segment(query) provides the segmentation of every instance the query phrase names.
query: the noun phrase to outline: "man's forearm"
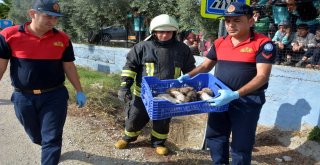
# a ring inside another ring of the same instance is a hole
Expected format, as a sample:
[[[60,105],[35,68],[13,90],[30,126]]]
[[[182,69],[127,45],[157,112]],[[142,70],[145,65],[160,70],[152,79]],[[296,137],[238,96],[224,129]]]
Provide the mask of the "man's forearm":
[[[244,86],[238,90],[239,95],[242,96],[249,94],[255,91],[261,87],[268,82],[269,78],[268,76],[257,76],[255,77],[249,82]]]
[[[81,92],[82,90],[81,84],[79,78],[76,68],[73,62],[65,62],[64,65],[64,70],[69,81],[70,81],[74,88],[77,92]]]
[[[9,60],[4,59],[0,59],[0,81],[2,79],[3,75],[6,70],[7,66]]]
[[[188,73],[190,77],[192,77],[199,73],[206,73],[211,71],[211,69],[215,66],[216,62],[217,61],[211,61],[213,60],[206,59],[203,63]]]
[[[271,72],[272,64],[257,64],[257,75],[250,81],[245,85],[239,89],[237,90],[241,97],[242,96],[243,96],[251,93],[257,90],[267,83],[269,80],[269,79]]]

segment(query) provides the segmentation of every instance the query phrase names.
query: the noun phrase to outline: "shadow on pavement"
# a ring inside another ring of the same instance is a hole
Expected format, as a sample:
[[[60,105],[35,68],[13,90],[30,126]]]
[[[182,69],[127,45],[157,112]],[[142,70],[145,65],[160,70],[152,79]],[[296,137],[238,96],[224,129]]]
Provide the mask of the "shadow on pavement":
[[[13,103],[9,100],[1,99],[0,99],[0,105],[9,105]]]
[[[256,143],[255,147],[266,147],[283,146],[288,148],[293,142],[292,138],[293,139],[296,133],[298,135],[301,130],[303,122],[302,123],[302,118],[310,113],[311,107],[307,100],[302,98],[297,100],[296,104],[285,103],[280,106],[278,110],[275,123],[275,127],[270,130],[262,132],[258,134],[256,139],[257,143]],[[315,160],[311,157],[303,156],[298,152],[305,152],[309,150],[312,142],[308,141],[305,142],[301,141],[299,145],[294,149],[287,151],[279,151],[275,152],[270,150],[270,154],[261,155],[257,155],[253,157],[257,160],[261,160],[265,163],[276,163],[275,158],[282,158],[282,156],[290,156],[292,159],[292,161],[284,163],[289,165],[304,164],[316,164]],[[311,156],[311,154],[304,154]],[[254,149],[258,152],[257,148]]]

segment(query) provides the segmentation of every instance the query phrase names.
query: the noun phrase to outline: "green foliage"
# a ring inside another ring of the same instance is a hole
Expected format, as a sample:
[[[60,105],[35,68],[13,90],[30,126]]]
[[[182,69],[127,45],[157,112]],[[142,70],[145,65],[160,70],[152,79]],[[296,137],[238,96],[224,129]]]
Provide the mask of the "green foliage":
[[[206,32],[204,33],[208,35],[212,35],[216,36],[218,32],[219,21],[211,19],[203,18],[200,13],[200,4],[199,0],[177,0],[179,17],[179,23],[181,27],[182,30],[187,30],[191,29],[197,33],[201,31]]]
[[[86,68],[78,67],[77,69],[82,85],[86,88],[93,84],[99,84],[103,86],[108,86],[108,88],[115,89],[119,87],[120,77],[119,75],[115,74],[108,74],[91,70]]]
[[[307,139],[310,140],[315,141],[319,143],[320,143],[320,128],[317,126],[313,128],[309,134]]]
[[[168,14],[176,17],[179,23],[181,31],[184,30],[192,30],[198,33],[198,32],[203,31],[208,35],[212,35],[216,36],[218,32],[219,21],[217,20],[203,18],[200,14],[200,0],[161,0],[157,1],[149,0],[140,0],[138,1],[132,1],[130,5],[139,9],[139,12],[150,18],[152,18],[160,14]]]
[[[83,89],[86,94],[87,98],[87,104],[86,106],[93,110],[103,111],[104,112],[112,110],[118,109],[122,106],[120,102],[117,97],[117,90],[119,89],[120,75],[116,74],[106,74],[101,72],[93,71],[89,69],[80,67],[77,68],[77,69]],[[70,97],[70,101],[75,104],[75,92],[70,82],[66,80],[66,86],[68,89]]]
[[[12,21],[13,19],[14,24],[21,24],[29,20],[27,12],[29,11],[27,10],[31,8],[31,6],[32,0],[10,0],[12,1],[11,3],[12,5],[9,12],[9,17]]]
[[[216,35],[218,28],[218,21],[216,20],[203,18],[200,14],[200,0],[160,0],[156,1],[152,0],[91,0],[60,0],[61,11],[65,16],[60,18],[59,21],[58,28],[63,30],[71,37],[73,42],[79,42],[83,43],[87,42],[89,31],[98,32],[101,28],[115,24],[122,24],[126,25],[133,20],[127,19],[127,14],[132,11],[132,7],[137,7],[140,13],[141,13],[146,17],[151,19],[157,15],[166,13],[175,17],[179,23],[181,30],[193,30],[197,32],[203,31],[207,34]],[[31,6],[33,0],[6,0],[11,2],[12,6],[9,12],[9,18],[13,20],[15,24],[21,24],[29,20],[27,13],[28,10]]]
[[[177,4],[176,0],[160,0],[156,1],[152,0],[137,0],[131,2],[130,5],[133,9],[135,7],[139,9],[139,12],[144,14],[147,17],[152,18],[158,15],[163,14],[168,14],[173,16],[177,16]]]
[[[74,41],[86,41],[87,37],[89,31],[98,31],[101,27],[105,26],[109,26],[118,23],[125,23],[126,17],[128,10],[128,2],[125,0],[89,0],[91,1],[83,0],[63,0],[60,4],[63,12],[66,16],[60,21],[60,25],[63,30],[73,37]]]
[[[8,14],[11,6],[11,0],[3,0],[3,3],[0,3],[0,19],[6,19],[8,18]]]

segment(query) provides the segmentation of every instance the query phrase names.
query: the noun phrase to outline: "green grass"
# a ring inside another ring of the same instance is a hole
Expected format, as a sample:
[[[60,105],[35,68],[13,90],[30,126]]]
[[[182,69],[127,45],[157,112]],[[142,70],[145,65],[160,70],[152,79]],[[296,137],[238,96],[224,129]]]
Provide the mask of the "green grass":
[[[120,80],[120,75],[116,74],[108,74],[91,70],[87,68],[77,67],[79,68],[77,68],[81,83],[84,91],[87,92],[96,86],[103,86],[103,88],[113,89],[117,89],[119,88]],[[66,81],[66,85],[69,90],[70,94],[75,92],[70,82],[68,81]]]
[[[308,136],[308,140],[316,141],[316,142],[320,143],[320,129],[317,125],[316,127],[314,127],[311,131]]]
[[[84,92],[87,97],[87,102],[86,107],[91,110],[109,112],[112,114],[112,112],[122,106],[120,102],[117,97],[117,91],[120,85],[120,74],[108,74],[91,70],[86,68],[78,67],[77,69]],[[68,89],[70,97],[70,103],[73,104],[75,103],[75,91],[72,86],[70,82],[66,79],[66,85]]]

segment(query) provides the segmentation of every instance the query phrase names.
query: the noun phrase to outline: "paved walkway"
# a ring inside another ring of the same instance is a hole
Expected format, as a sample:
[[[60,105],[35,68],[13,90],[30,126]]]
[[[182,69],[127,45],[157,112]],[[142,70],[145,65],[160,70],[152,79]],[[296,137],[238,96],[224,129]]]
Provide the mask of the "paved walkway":
[[[10,100],[11,94],[13,89],[12,88],[10,79],[8,73],[8,69],[4,76],[0,82],[0,136],[0,165],[32,165],[40,164],[39,159],[40,161],[40,147],[32,143],[24,132],[23,128],[17,119],[15,115],[13,106]]]

